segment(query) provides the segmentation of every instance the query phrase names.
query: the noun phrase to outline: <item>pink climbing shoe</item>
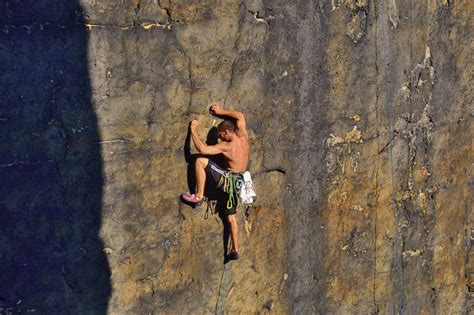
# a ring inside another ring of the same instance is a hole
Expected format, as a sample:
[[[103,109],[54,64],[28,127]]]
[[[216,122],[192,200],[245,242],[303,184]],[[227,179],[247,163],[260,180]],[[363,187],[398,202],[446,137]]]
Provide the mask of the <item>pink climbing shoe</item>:
[[[205,198],[201,198],[199,199],[193,194],[185,193],[187,194],[182,194],[180,197],[181,201],[193,207],[200,206],[202,203],[204,199]]]

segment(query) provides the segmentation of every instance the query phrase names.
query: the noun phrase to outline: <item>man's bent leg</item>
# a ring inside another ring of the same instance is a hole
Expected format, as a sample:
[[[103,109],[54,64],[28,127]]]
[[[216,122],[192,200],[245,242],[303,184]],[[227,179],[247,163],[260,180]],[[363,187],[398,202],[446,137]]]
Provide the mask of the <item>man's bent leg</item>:
[[[236,216],[237,215],[233,214],[227,216],[227,220],[229,224],[230,228],[231,239],[232,241],[233,252],[238,252],[238,226]]]
[[[195,165],[195,169],[196,183],[197,187],[196,188],[196,192],[195,196],[200,199],[202,199],[204,195],[204,191],[206,179],[206,168],[210,159],[203,157],[198,157],[196,160]]]

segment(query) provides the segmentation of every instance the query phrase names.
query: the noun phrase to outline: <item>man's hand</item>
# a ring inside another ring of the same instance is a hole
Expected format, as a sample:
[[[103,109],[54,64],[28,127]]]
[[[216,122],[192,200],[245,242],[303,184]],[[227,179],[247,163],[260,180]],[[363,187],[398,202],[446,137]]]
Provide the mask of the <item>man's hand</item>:
[[[222,111],[222,109],[218,102],[214,103],[213,102],[210,108],[210,113],[213,115],[221,115]]]
[[[195,132],[197,129],[198,125],[198,121],[196,120],[192,120],[190,124],[190,126],[191,132]]]

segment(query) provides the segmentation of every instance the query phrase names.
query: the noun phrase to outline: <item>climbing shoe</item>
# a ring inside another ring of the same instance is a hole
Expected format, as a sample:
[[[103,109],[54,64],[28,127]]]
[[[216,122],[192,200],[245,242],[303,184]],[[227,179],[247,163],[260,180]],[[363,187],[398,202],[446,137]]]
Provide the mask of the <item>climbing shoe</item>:
[[[239,253],[237,252],[231,251],[228,255],[228,260],[238,260],[239,258]]]
[[[190,194],[186,193],[181,195],[180,198],[182,202],[187,204],[193,207],[199,206],[203,203],[204,199],[204,198],[199,199],[194,195],[196,194]]]

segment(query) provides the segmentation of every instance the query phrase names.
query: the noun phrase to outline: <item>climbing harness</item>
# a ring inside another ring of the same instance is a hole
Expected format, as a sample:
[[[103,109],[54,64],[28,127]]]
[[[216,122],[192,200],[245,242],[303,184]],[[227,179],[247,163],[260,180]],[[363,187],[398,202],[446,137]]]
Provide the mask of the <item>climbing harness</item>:
[[[228,210],[235,206],[240,202],[246,204],[250,204],[255,201],[256,195],[251,178],[250,172],[247,171],[243,172],[225,172],[219,181],[216,187],[218,188],[223,187],[223,191],[229,195],[228,200],[226,206]]]

